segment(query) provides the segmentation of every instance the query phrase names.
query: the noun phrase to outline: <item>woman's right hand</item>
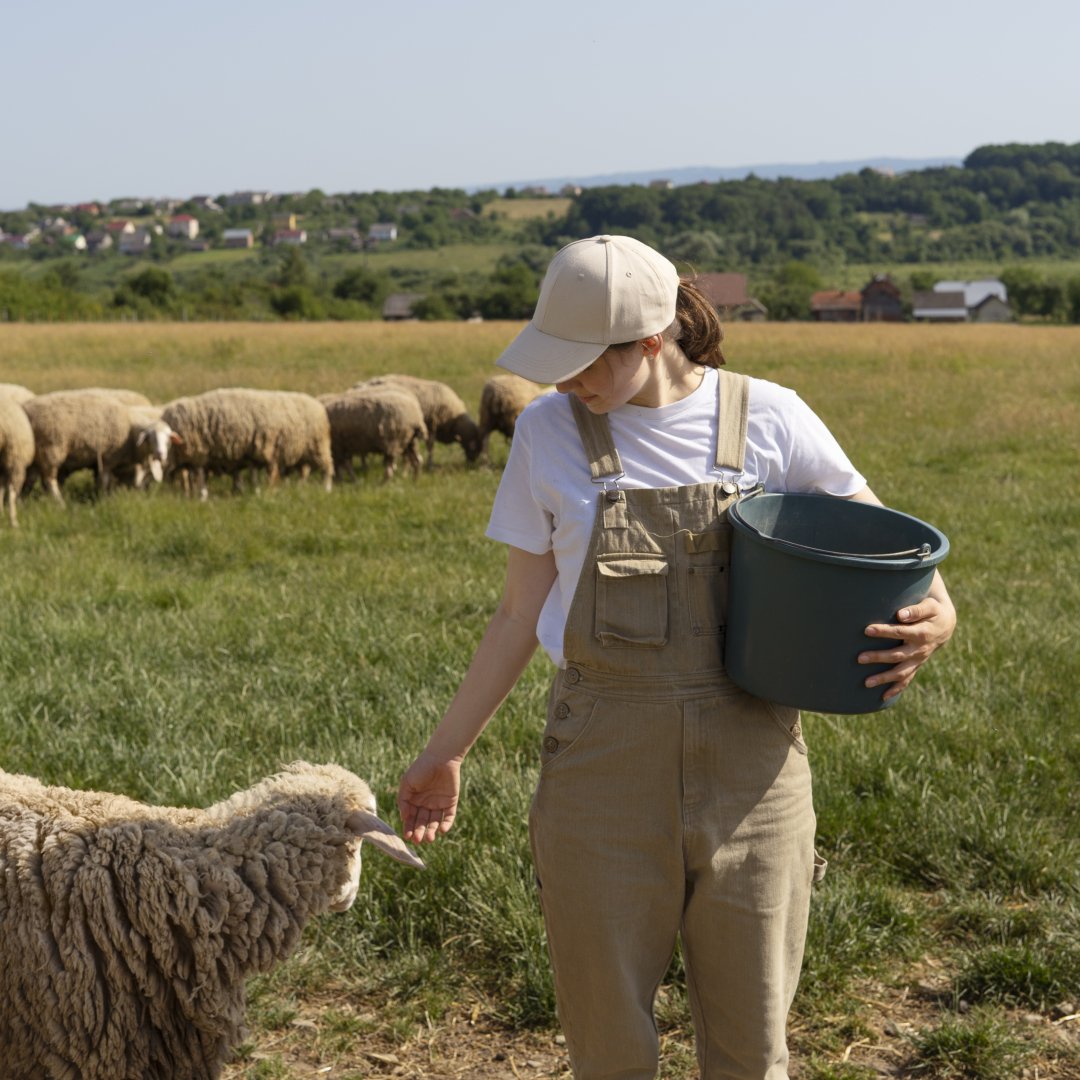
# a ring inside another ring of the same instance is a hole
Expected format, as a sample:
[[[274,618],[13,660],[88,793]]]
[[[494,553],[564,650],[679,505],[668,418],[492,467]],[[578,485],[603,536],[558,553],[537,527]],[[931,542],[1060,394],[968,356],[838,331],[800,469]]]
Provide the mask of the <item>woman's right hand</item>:
[[[460,759],[440,760],[425,750],[416,759],[404,774],[399,784],[398,807],[402,822],[402,834],[405,840],[418,844],[435,840],[438,835],[447,833],[455,820],[460,790]]]

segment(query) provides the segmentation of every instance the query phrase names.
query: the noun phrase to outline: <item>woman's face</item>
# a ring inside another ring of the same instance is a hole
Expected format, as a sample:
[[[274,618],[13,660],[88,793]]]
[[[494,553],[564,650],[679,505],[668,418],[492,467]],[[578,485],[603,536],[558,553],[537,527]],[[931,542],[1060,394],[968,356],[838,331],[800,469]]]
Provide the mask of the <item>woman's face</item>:
[[[564,394],[573,393],[595,414],[607,413],[627,403],[646,404],[633,399],[644,389],[651,376],[650,368],[644,357],[640,342],[623,348],[611,346],[587,368],[567,380],[556,383],[557,391]]]

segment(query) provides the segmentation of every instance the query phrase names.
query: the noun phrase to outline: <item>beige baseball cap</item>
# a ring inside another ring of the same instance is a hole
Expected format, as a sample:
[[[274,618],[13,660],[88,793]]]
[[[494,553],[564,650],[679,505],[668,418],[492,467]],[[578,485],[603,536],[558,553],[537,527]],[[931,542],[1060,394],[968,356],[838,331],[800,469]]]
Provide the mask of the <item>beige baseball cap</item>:
[[[501,355],[496,364],[529,380],[545,384],[564,381],[588,367],[609,346],[639,340],[666,329],[675,317],[679,276],[672,262],[631,236],[601,235],[569,243],[557,253],[547,269],[533,318]]]

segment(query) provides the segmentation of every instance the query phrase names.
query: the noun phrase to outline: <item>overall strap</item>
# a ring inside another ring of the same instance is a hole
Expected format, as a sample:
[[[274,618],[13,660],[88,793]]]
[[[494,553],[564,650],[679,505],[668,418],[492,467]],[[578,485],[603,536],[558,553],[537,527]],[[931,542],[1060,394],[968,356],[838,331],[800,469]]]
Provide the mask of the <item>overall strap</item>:
[[[591,478],[595,483],[605,478],[616,479],[623,475],[621,462],[613,441],[607,416],[594,414],[584,405],[576,395],[570,393],[569,398],[573,414],[590,466]]]
[[[717,470],[729,469],[738,472],[743,472],[745,460],[745,447],[749,408],[749,379],[745,374],[718,368],[718,422],[715,466]]]

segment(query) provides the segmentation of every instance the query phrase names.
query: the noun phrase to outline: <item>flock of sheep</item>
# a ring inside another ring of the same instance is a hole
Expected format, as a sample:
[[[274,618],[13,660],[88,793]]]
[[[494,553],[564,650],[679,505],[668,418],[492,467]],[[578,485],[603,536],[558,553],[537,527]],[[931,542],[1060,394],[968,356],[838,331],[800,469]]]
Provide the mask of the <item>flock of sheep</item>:
[[[231,475],[236,488],[244,471],[266,469],[271,486],[287,473],[319,471],[329,492],[335,472],[355,479],[354,460],[365,467],[368,454],[381,455],[387,480],[403,459],[417,473],[421,466],[419,444],[427,446],[427,463],[431,465],[435,442],[461,445],[468,463],[487,458],[489,436],[496,430],[511,440],[517,415],[541,388],[512,374],[491,376],[482,390],[478,423],[472,419],[459,395],[445,383],[406,375],[385,375],[359,383],[342,392],[313,397],[304,393],[237,388],[217,389],[158,405],[130,390],[85,388],[38,394],[16,384],[0,383],[0,510],[6,500],[10,524],[17,525],[16,500],[38,482],[62,504],[61,486],[68,475],[82,469],[93,470],[102,493],[118,482],[138,487],[176,475],[190,494],[192,480],[202,499],[207,499],[209,474]]]
[[[292,953],[308,920],[325,911],[346,911],[357,895],[362,840],[412,866],[424,865],[378,816],[368,784],[339,766],[300,763],[206,810],[149,806],[119,795],[47,786],[31,777],[0,772],[0,1074],[10,1080],[214,1080],[243,1032],[244,981]],[[353,475],[353,460],[379,453],[388,480],[402,459],[419,472],[423,442],[430,467],[435,442],[460,445],[468,462],[484,459],[493,430],[512,438],[516,417],[541,388],[511,375],[495,375],[484,386],[477,423],[454,391],[443,383],[401,375],[383,376],[325,396],[251,389],[219,389],[157,405],[131,391],[87,387],[36,395],[22,386],[0,382],[0,504],[16,527],[16,500],[37,483],[63,504],[61,484],[75,470],[92,469],[102,493],[118,482],[140,487],[176,475],[207,499],[207,476],[265,468],[273,485],[286,473],[319,470],[329,491],[335,472]]]

